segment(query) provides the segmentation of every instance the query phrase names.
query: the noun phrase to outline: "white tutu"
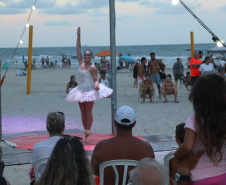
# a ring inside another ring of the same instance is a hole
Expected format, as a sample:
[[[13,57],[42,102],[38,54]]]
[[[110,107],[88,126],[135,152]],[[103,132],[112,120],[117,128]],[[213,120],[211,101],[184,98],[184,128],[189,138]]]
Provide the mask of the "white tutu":
[[[77,87],[72,89],[68,94],[66,98],[66,101],[71,102],[90,102],[94,101],[107,97],[112,94],[113,90],[114,89],[109,88],[102,84],[99,84],[100,89],[98,90],[92,89],[87,91],[81,90],[80,90],[78,85]]]

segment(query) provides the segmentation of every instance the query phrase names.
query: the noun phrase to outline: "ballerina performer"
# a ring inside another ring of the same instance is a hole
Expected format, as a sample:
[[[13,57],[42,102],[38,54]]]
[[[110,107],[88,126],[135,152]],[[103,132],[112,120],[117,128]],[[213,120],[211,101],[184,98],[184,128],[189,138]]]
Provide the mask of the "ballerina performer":
[[[94,103],[94,101],[107,97],[112,94],[113,90],[101,84],[99,84],[97,76],[97,70],[95,66],[91,63],[92,55],[93,55],[91,50],[88,50],[84,51],[84,59],[82,56],[81,50],[80,31],[80,27],[78,27],[77,32],[77,57],[79,64],[79,69],[78,73],[79,85],[75,88],[71,90],[68,94],[66,98],[66,101],[71,102],[78,102],[79,104],[80,109],[81,113],[82,121],[85,133],[85,142],[88,142],[91,134],[91,128],[93,120],[92,111]]]

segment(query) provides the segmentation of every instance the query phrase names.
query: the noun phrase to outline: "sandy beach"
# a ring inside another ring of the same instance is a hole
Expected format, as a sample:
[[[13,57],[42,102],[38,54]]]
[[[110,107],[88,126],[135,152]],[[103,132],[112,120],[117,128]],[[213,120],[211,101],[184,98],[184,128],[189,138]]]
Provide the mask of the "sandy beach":
[[[69,81],[70,76],[75,74],[77,78],[77,69],[68,69],[64,68],[52,69],[32,70],[31,89],[31,94],[27,95],[26,93],[27,85],[27,76],[16,76],[16,68],[11,68],[8,72],[2,88],[2,126],[3,134],[8,134],[24,132],[41,131],[46,130],[45,125],[45,120],[48,112],[55,111],[61,111],[65,113],[66,121],[66,129],[71,129],[75,128],[83,130],[81,120],[80,112],[78,103],[69,103],[65,101],[66,93],[65,94],[66,85]],[[173,96],[168,96],[169,103],[162,103],[158,97],[157,88],[155,84],[155,102],[151,104],[149,103],[149,99],[146,99],[146,103],[142,104],[138,100],[138,89],[133,87],[133,80],[132,76],[129,76],[129,71],[119,71],[117,74],[117,107],[125,105],[131,106],[135,111],[137,123],[133,131],[134,135],[144,136],[159,135],[170,136],[174,137],[175,127],[178,123],[185,122],[188,116],[193,113],[192,105],[188,99],[189,91],[183,86],[181,89],[178,85],[178,99],[179,103],[174,103],[174,99]],[[93,110],[93,121],[92,132],[107,134],[111,133],[111,98],[105,98],[105,99],[95,102]],[[30,164],[23,165],[7,166],[5,170],[4,175],[9,179],[15,179],[10,183],[20,185],[29,183],[28,172]],[[172,74],[172,69],[167,69],[166,73]],[[4,74],[4,69],[0,72]]]

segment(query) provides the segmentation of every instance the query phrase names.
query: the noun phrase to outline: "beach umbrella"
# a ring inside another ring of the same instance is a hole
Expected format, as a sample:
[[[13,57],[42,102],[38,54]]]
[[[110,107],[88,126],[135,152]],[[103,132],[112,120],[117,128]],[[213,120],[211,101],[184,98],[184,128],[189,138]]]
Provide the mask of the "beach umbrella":
[[[109,48],[108,50],[106,49],[107,50],[103,50],[95,54],[95,56],[103,57],[106,56],[111,56]],[[120,54],[116,52],[116,55],[118,55]]]
[[[135,59],[129,56],[122,56],[119,58],[129,63],[135,63],[137,61]]]

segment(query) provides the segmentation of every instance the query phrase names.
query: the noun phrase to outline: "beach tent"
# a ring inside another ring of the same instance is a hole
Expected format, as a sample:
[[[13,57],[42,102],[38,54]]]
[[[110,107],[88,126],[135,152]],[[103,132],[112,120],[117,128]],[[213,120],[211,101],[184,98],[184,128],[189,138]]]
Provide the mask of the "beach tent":
[[[210,53],[222,53],[220,54],[226,53],[226,48],[224,47],[214,47],[214,48],[207,50],[208,55]]]

